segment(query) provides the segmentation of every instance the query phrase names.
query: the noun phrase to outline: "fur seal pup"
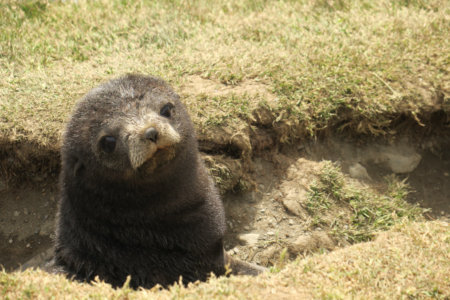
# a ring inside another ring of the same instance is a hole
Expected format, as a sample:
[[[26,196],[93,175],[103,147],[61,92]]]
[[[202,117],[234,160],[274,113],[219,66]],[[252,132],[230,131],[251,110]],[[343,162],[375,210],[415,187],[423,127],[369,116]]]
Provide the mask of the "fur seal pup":
[[[54,258],[45,269],[52,273],[62,273],[77,280],[89,282],[97,276],[115,287],[122,286],[131,274],[130,287],[150,288],[157,284],[167,287],[182,278],[184,284],[198,280],[205,281],[212,271],[216,276],[225,275],[228,264],[234,274],[256,275],[265,271],[262,267],[234,259],[223,250],[223,240],[226,227],[224,210],[217,190],[199,154],[197,141],[192,123],[186,109],[170,86],[159,78],[139,75],[128,75],[93,88],[77,105],[64,132],[61,152],[62,158],[62,169],[60,177],[61,197],[57,223]]]

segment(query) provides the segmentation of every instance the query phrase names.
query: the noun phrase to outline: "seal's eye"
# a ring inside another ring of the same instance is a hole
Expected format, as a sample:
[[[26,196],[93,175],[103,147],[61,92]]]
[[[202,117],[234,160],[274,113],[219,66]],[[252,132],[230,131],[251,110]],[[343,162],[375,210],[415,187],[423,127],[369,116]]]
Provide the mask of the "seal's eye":
[[[165,105],[161,110],[160,115],[166,117],[166,118],[170,118],[171,116],[170,106],[169,105]]]
[[[101,144],[102,149],[105,153],[110,154],[114,153],[116,146],[116,138],[115,138],[111,136],[107,136],[102,139]]]

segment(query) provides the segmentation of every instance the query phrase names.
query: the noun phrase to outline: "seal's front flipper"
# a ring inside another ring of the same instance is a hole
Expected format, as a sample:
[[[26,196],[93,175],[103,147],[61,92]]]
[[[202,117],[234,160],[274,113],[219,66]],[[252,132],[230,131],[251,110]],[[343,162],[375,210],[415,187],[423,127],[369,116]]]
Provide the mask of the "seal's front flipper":
[[[230,274],[235,275],[247,275],[256,276],[265,272],[266,272],[270,271],[268,269],[257,265],[252,263],[250,263],[236,259],[231,256],[224,250],[225,266],[229,266],[227,267],[232,270]]]

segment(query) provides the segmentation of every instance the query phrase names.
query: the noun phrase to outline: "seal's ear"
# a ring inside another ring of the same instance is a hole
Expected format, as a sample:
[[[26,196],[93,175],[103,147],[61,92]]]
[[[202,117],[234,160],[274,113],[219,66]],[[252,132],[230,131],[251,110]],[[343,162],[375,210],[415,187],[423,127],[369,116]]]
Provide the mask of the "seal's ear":
[[[84,165],[78,158],[76,163],[75,163],[73,175],[75,176],[79,175],[79,174],[82,170],[84,167]]]

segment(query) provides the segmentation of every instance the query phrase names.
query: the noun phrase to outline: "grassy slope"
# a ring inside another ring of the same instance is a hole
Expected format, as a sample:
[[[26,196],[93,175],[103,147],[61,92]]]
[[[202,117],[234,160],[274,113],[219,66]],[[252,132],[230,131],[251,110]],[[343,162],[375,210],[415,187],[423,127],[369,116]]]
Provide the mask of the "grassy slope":
[[[402,112],[414,118],[414,114],[424,118],[430,112],[442,109],[447,112],[450,99],[450,2],[443,0],[385,0],[376,2],[365,0],[329,1],[324,0],[292,2],[248,0],[219,4],[213,1],[125,1],[50,2],[40,1],[8,1],[0,3],[0,118],[1,142],[29,141],[39,145],[53,147],[59,139],[59,133],[75,101],[98,83],[128,72],[139,72],[155,74],[169,81],[180,92],[189,75],[195,74],[228,84],[245,83],[245,79],[254,79],[267,85],[278,101],[267,102],[264,95],[227,95],[220,97],[200,95],[185,95],[198,129],[212,128],[217,125],[241,129],[247,127],[252,110],[260,106],[270,105],[277,122],[286,125],[281,137],[282,141],[311,134],[327,126],[336,125],[339,129],[376,134],[385,133],[393,117]]]
[[[300,299],[305,298],[340,299],[428,299],[432,298],[443,299],[450,296],[450,279],[447,272],[450,267],[450,234],[447,223],[429,222],[425,223],[407,223],[399,224],[389,231],[381,234],[376,241],[360,244],[325,255],[319,255],[288,265],[282,271],[254,278],[244,277],[214,278],[208,282],[182,289],[177,284],[169,290],[133,291],[126,288],[115,290],[104,284],[89,285],[69,282],[61,277],[51,276],[42,272],[8,273],[0,273],[0,295],[5,299],[90,299],[262,299]]]

